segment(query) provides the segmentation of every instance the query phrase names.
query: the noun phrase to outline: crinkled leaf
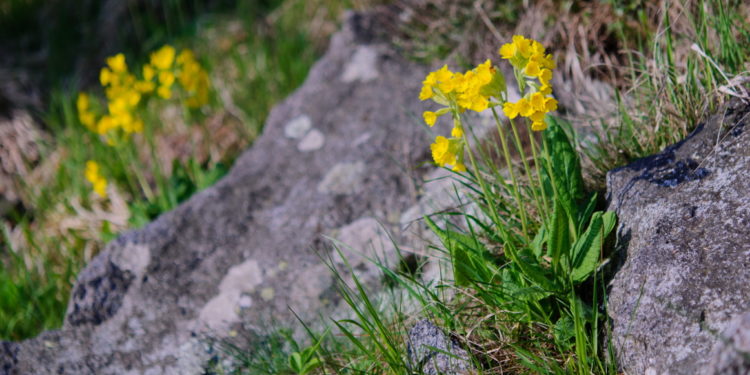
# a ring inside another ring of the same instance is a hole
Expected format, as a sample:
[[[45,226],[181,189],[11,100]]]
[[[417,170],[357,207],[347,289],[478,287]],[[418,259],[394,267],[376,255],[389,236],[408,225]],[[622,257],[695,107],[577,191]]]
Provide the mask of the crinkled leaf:
[[[616,220],[615,212],[609,211],[605,213],[599,212],[595,212],[592,216],[590,223],[586,231],[574,244],[571,256],[573,262],[572,279],[576,282],[580,282],[584,280],[595,270],[599,263],[600,253],[604,240],[614,227]]]

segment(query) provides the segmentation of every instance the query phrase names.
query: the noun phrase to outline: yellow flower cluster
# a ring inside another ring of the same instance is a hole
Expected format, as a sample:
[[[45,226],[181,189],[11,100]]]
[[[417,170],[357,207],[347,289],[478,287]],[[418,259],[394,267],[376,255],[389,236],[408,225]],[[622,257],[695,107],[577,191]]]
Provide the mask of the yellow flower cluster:
[[[554,59],[539,42],[516,35],[511,43],[504,44],[498,51],[502,58],[510,61],[516,72],[516,76],[532,89],[528,94],[516,102],[505,102],[502,109],[508,118],[513,119],[519,115],[529,118],[532,122],[531,130],[541,131],[547,128],[544,119],[546,113],[557,110],[557,100],[551,97],[552,87],[551,88],[552,71],[555,67]]]
[[[463,162],[463,148],[466,143],[460,114],[467,110],[479,112],[501,104],[506,117],[513,119],[520,115],[531,119],[531,129],[538,132],[547,128],[544,119],[546,114],[557,109],[558,101],[551,96],[552,90],[551,84],[552,72],[555,67],[554,59],[539,42],[516,34],[511,42],[503,45],[498,52],[502,58],[510,61],[522,93],[527,93],[515,103],[507,101],[507,92],[503,75],[489,60],[464,73],[453,72],[446,66],[428,74],[423,82],[419,97],[423,101],[430,99],[444,107],[436,111],[423,111],[423,120],[432,128],[440,116],[451,112],[454,124],[450,139],[439,135],[431,146],[433,160],[440,166],[452,165],[454,170],[461,171],[466,170]]]
[[[188,107],[197,108],[205,105],[208,101],[208,94],[210,81],[207,73],[196,60],[192,51],[186,49],[181,51],[177,58],[179,82],[188,95],[185,102]]]
[[[119,130],[126,135],[143,131],[143,122],[137,114],[136,109],[146,96],[155,93],[159,97],[165,99],[172,98],[174,84],[178,79],[187,94],[186,106],[196,108],[206,104],[208,100],[209,80],[208,76],[189,50],[184,50],[177,56],[174,47],[166,45],[150,55],[150,61],[142,69],[142,75],[140,79],[130,72],[124,55],[120,53],[106,59],[107,65],[101,69],[99,76],[100,82],[104,88],[107,100],[106,112],[98,118],[92,107],[91,98],[85,93],[80,93],[76,102],[80,122],[93,132],[106,137],[115,130]]]
[[[437,136],[436,140],[430,147],[434,161],[440,166],[453,165],[453,170],[455,171],[462,172],[466,170],[463,160],[463,150],[464,142],[459,138],[446,138],[442,136]]]
[[[86,161],[85,175],[86,179],[92,184],[94,192],[100,196],[104,198],[107,196],[106,188],[107,186],[107,181],[99,172],[99,165],[94,161]]]
[[[454,124],[451,134],[452,138],[438,137],[431,147],[435,162],[440,166],[451,165],[455,171],[464,171],[465,167],[463,163],[463,130],[459,114],[467,110],[479,112],[486,110],[490,105],[490,99],[494,93],[499,93],[498,88],[504,85],[504,80],[492,65],[489,59],[475,68],[464,73],[450,71],[446,66],[428,74],[424,81],[420,95],[420,100],[431,100],[446,107],[436,111],[425,111],[422,118],[430,127],[436,123],[438,117],[450,112],[453,116]]]
[[[496,75],[496,71],[489,59],[477,67],[464,73],[450,71],[446,65],[434,72],[429,73],[423,82],[423,86],[420,95],[420,100],[432,99],[439,104],[448,105],[449,102],[454,101],[462,111],[467,109],[480,112],[488,108],[489,104],[490,93],[484,88],[492,83]]]
[[[171,87],[175,81],[175,75],[173,71],[173,67],[176,51],[172,46],[166,45],[157,51],[151,54],[150,59],[150,63],[143,67],[144,80],[152,81],[155,78],[157,78],[158,87],[156,91],[158,96],[164,99],[170,99],[172,95]]]
[[[99,119],[92,130],[98,134],[105,135],[115,129],[121,129],[127,134],[141,132],[143,128],[143,121],[135,114],[134,110],[141,100],[142,94],[146,92],[142,89],[143,83],[130,73],[124,55],[120,53],[107,59],[107,66],[101,69],[99,79],[104,88],[108,102],[107,106],[108,112]]]

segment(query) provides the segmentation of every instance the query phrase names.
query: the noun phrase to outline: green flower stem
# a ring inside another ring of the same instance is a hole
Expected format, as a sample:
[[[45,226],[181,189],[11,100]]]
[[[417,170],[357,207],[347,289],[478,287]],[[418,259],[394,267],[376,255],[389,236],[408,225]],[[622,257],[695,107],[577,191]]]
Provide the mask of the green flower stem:
[[[517,128],[513,120],[509,119],[514,137],[514,141],[521,157],[525,172],[529,179],[530,184],[533,184],[533,175],[527,160],[527,156],[522,146]],[[534,200],[537,207],[536,207],[542,218],[546,217],[545,207],[542,206],[537,190],[532,185],[531,189]],[[538,161],[535,149],[535,142],[532,130],[529,134],[535,166],[538,166]],[[539,179],[539,188],[543,190],[543,187]],[[538,172],[536,176],[539,176]]]
[[[528,242],[530,242],[530,238],[528,234],[527,215],[525,207],[521,198],[519,184],[515,174],[506,138],[495,109],[493,107],[491,110],[497,126],[505,159],[510,176],[513,183],[513,191],[517,204],[520,213],[523,235]]]
[[[548,200],[546,192],[543,185],[540,168],[541,163],[539,157],[537,150],[537,146],[535,137],[533,132],[529,132],[529,138],[533,157],[535,165],[537,182],[541,193],[541,199],[542,197],[541,206],[542,210],[540,211],[544,220],[549,219],[551,215],[550,207],[548,205],[549,200]]]
[[[127,159],[133,159],[132,150],[123,146],[123,144],[119,138],[115,144],[115,155],[121,166],[124,175],[127,182],[135,195],[139,190],[143,191],[146,196],[150,196],[152,193],[146,181],[140,173],[138,168],[135,169],[135,175],[137,182],[133,181],[129,168],[132,164],[131,160],[124,160]]]
[[[485,200],[490,209],[493,220],[496,224],[496,227],[501,237],[505,243],[511,246],[510,236],[501,224],[500,217],[494,204],[495,203],[490,202],[490,191],[481,175],[476,159],[473,153],[468,134],[464,134],[464,139],[466,143],[471,164],[476,176],[476,178],[479,183],[485,198]],[[515,259],[515,253],[511,256]],[[457,116],[456,112],[453,113]]]
[[[145,167],[135,151],[135,147],[127,147],[128,155],[131,160],[131,165],[135,164],[135,168],[131,168],[137,179],[142,190],[148,201],[152,201],[155,196],[147,180],[142,172],[145,168]],[[128,145],[133,145],[132,139],[128,139]]]

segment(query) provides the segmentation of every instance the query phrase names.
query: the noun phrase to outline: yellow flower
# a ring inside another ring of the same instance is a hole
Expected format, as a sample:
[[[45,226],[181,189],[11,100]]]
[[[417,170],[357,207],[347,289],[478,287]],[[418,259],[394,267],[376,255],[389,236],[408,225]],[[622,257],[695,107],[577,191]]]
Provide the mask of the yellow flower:
[[[552,72],[550,69],[544,68],[544,70],[543,68],[538,76],[540,83],[544,86],[548,86],[552,78]]]
[[[531,55],[532,49],[531,41],[520,35],[514,35],[512,39],[515,46],[517,54],[527,60]]]
[[[99,77],[100,82],[102,86],[106,86],[110,84],[113,76],[111,71],[106,67],[101,69]]]
[[[157,51],[151,54],[150,61],[152,65],[158,69],[162,70],[166,70],[171,68],[175,58],[175,50],[171,45],[166,45]]]
[[[545,107],[545,99],[544,95],[538,92],[534,92],[536,93],[531,94],[529,98],[529,101],[532,108],[536,111],[543,111]]]
[[[533,61],[529,61],[529,62],[526,66],[524,71],[527,76],[536,77],[541,73],[541,68],[540,70],[539,64]]]
[[[155,83],[151,81],[137,81],[135,84],[135,88],[138,92],[146,94],[146,93],[150,93],[154,91],[156,87]]]
[[[78,95],[77,99],[76,104],[78,112],[84,112],[88,110],[89,106],[89,98],[87,94],[82,92]]]
[[[510,119],[514,119],[518,116],[519,112],[518,108],[516,104],[512,102],[505,102],[503,105],[503,111],[506,116]]]
[[[110,57],[106,59],[107,64],[111,70],[115,73],[123,73],[127,71],[127,66],[124,54],[119,53],[114,56]]]
[[[143,74],[144,80],[149,81],[151,81],[154,77],[156,73],[155,69],[151,66],[151,65],[147,64],[143,66]]]
[[[157,94],[161,97],[165,99],[170,99],[172,95],[172,93],[170,87],[164,86],[159,86],[157,90]]]
[[[464,164],[458,161],[452,169],[453,171],[458,172],[465,172],[466,170],[466,168]]]
[[[103,135],[107,134],[110,131],[116,128],[116,123],[111,116],[106,115],[101,117],[96,125],[96,133]]]
[[[451,136],[455,138],[459,138],[463,137],[463,130],[461,126],[459,125],[455,125],[452,130],[451,132]]]
[[[555,99],[550,97],[545,100],[545,104],[544,111],[547,112],[551,112],[557,110],[558,105],[558,101]]]
[[[544,118],[546,113],[543,111],[536,111],[529,116],[529,120],[530,119],[535,123],[539,122],[543,122]]]
[[[500,52],[499,53],[503,59],[508,59],[508,60],[514,57],[516,53],[516,49],[514,44],[512,43],[507,43],[502,45],[498,52]]]
[[[516,106],[520,115],[524,117],[529,117],[533,112],[534,111],[531,105],[527,99],[523,98],[516,103]]]
[[[104,198],[107,196],[106,190],[107,184],[107,180],[99,174],[99,165],[94,161],[87,161],[85,171],[84,173],[86,178],[92,185],[94,192],[100,196]]]
[[[168,71],[164,71],[160,72],[158,77],[159,83],[163,86],[165,86],[170,87],[173,83],[175,79],[175,77],[173,73]]]
[[[542,131],[546,129],[547,127],[546,123],[543,121],[539,122],[533,122],[531,128],[532,131]]]
[[[193,62],[195,60],[194,55],[192,51],[187,49],[183,49],[177,57],[177,63],[181,65],[189,62]]]
[[[435,123],[438,117],[436,113],[431,111],[426,111],[424,112],[423,113],[423,118],[426,124],[427,123],[430,127],[434,126]]]
[[[438,166],[453,165],[456,163],[456,156],[451,145],[451,141],[449,139],[442,136],[437,136],[435,142],[431,146],[431,148],[433,159]]]
[[[435,95],[434,94],[432,86],[424,85],[421,90],[420,92],[419,99],[423,101],[431,98]]]

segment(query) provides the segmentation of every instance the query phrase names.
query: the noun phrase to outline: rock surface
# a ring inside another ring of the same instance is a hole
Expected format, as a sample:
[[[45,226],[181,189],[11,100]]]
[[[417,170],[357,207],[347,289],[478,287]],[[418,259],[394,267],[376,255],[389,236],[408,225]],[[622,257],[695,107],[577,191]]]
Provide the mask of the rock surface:
[[[710,375],[745,375],[750,374],[750,313],[745,313],[732,319],[729,323],[712,350],[709,363],[704,373]]]
[[[457,375],[470,374],[474,368],[471,364],[468,353],[438,327],[428,320],[424,319],[415,324],[410,331],[408,345],[409,364],[417,373],[429,375]]]
[[[294,322],[290,308],[304,317],[312,317],[335,303],[333,278],[314,251],[323,249],[323,235],[358,239],[351,229],[368,235],[351,247],[388,245],[380,230],[387,230],[399,240],[404,212],[418,206],[419,187],[414,185],[425,171],[415,167],[428,159],[430,137],[417,122],[424,105],[416,99],[426,68],[405,61],[369,31],[378,29],[371,17],[350,14],[343,31],[334,36],[327,54],[314,66],[304,86],[272,111],[262,136],[237,162],[227,177],[144,228],[124,235],[111,243],[80,274],[72,294],[63,328],[23,342],[0,344],[0,374],[199,374],[211,354],[203,336],[226,337],[262,326],[271,320]]]
[[[618,237],[624,260],[612,283],[608,306],[613,325],[613,341],[620,365],[629,374],[696,374],[711,373],[706,367],[710,357],[708,353],[720,342],[719,333],[724,331],[732,318],[750,310],[750,181],[747,177],[750,166],[750,133],[745,126],[750,120],[750,106],[734,100],[704,123],[684,140],[655,155],[610,172],[607,180],[610,209],[616,210],[619,218]]]

